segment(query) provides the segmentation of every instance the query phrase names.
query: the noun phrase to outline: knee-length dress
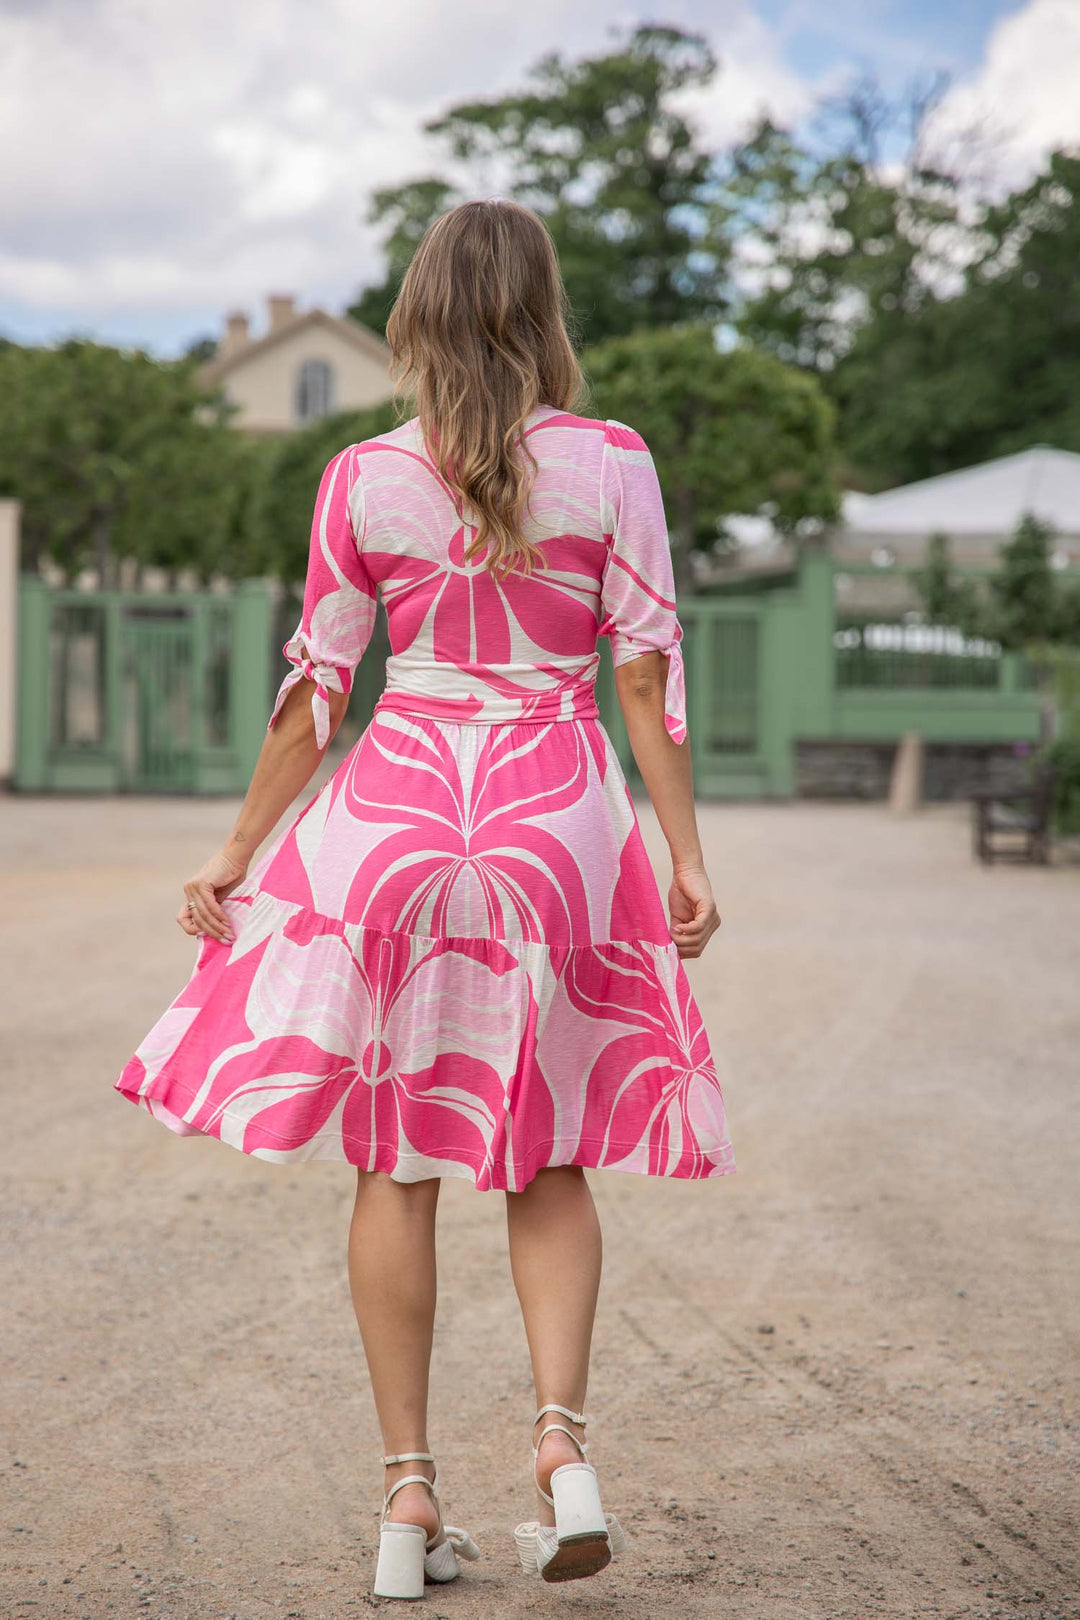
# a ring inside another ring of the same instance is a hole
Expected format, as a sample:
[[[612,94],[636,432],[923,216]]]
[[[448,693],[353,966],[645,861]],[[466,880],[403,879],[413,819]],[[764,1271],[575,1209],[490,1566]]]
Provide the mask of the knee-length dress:
[[[736,1170],[723,1097],[702,1018],[678,955],[623,772],[595,705],[598,635],[609,635],[616,665],[656,648],[667,654],[666,727],[677,742],[685,736],[685,692],[667,527],[655,466],[643,439],[628,426],[540,407],[525,424],[537,468],[525,526],[545,565],[498,580],[465,552],[474,537],[427,453],[417,419],[341,451],[327,466],[317,493],[301,622],[283,650],[291,663],[267,726],[272,727],[290,686],[308,680],[317,742],[329,739],[328,690],[347,693],[384,601],[392,653],[372,720],[324,785],[221,902],[236,936],[230,943],[201,935],[193,974],[123,1067],[115,1088],[178,1133],[212,1135],[266,1161],[338,1159],[406,1181],[449,1175],[472,1178],[477,1188],[520,1190],[545,1166],[572,1164],[683,1178],[716,1177]]]

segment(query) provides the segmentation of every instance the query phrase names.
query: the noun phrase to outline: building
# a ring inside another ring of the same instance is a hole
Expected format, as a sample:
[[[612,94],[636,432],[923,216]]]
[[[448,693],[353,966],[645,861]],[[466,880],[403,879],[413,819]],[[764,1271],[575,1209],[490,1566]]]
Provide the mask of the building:
[[[331,315],[319,308],[298,313],[293,296],[271,295],[268,299],[268,321],[264,333],[252,337],[248,314],[237,311],[227,315],[224,335],[216,355],[201,370],[206,385],[221,388],[229,402],[238,408],[233,423],[242,430],[254,434],[284,432],[300,428],[333,411],[367,408],[388,401],[392,392],[389,376],[390,349],[382,338],[350,318]]]

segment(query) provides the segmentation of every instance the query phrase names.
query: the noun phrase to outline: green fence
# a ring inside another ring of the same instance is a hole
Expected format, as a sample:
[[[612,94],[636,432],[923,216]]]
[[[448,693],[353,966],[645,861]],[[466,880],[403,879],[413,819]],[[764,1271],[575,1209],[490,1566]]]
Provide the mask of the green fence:
[[[35,577],[21,581],[16,787],[24,790],[243,793],[259,753],[274,693],[287,667],[279,651],[299,617],[299,597],[284,598],[274,607],[265,581],[247,581],[229,592],[145,594],[52,589]],[[931,742],[967,744],[1034,742],[1040,735],[1040,702],[1022,660],[981,644],[958,648],[916,635],[911,626],[877,626],[837,619],[833,562],[816,549],[804,554],[788,585],[748,594],[691,598],[680,604],[696,791],[704,798],[785,798],[796,792],[796,752],[799,742],[892,742],[915,730]],[[366,724],[382,687],[388,646],[383,612],[358,671],[348,720],[349,734]],[[638,786],[605,638],[597,687],[600,712],[629,778]]]
[[[834,636],[838,688],[885,688],[997,690],[1001,682],[1001,652],[991,643],[962,636],[959,632],[940,627],[877,620],[840,622]]]
[[[19,585],[19,678],[14,786],[22,791],[243,793],[247,788],[266,726],[271,663],[269,594],[264,581],[247,581],[229,592],[158,593],[56,589],[34,576],[22,576]]]
[[[1041,733],[1040,705],[1030,672],[1020,658],[976,642],[959,649],[946,632],[920,636],[912,626],[881,626],[870,636],[866,622],[837,621],[833,560],[815,549],[804,554],[788,586],[750,594],[691,598],[680,605],[687,673],[688,723],[693,746],[696,790],[702,798],[784,798],[796,791],[796,745],[800,742],[894,743],[909,731],[920,731],[928,742],[967,744],[1035,742]],[[637,783],[610,676],[600,682],[600,710],[631,779]]]
[[[973,641],[959,650],[948,632],[919,635],[911,626],[880,626],[881,634],[868,635],[865,619],[857,624],[836,614],[835,566],[826,552],[806,551],[788,586],[729,596],[697,596],[680,603],[687,691],[687,716],[693,751],[696,790],[702,798],[785,798],[796,792],[796,744],[803,741],[897,742],[908,731],[921,731],[928,741],[967,744],[1034,742],[1040,737],[1041,715],[1030,671],[1019,657]],[[383,684],[383,667],[388,651],[384,615],[380,612],[376,632],[357,672],[349,719],[355,728],[367,723]],[[597,688],[599,710],[631,785],[641,787],[616,697],[609,645],[603,638]],[[857,657],[850,635],[857,627]]]

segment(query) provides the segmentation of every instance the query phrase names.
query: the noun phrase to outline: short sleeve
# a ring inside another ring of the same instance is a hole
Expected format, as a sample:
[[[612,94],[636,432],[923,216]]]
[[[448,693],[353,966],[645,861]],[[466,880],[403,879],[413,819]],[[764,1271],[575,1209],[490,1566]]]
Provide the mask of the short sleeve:
[[[303,678],[314,682],[312,709],[316,741],[321,749],[329,742],[329,689],[345,694],[352,690],[353,673],[372,636],[376,616],[377,596],[363,560],[362,543],[365,524],[363,487],[359,476],[356,447],[349,447],[331,460],[321,478],[314,510],[302,613],[298,627],[281,650],[293,666],[280,685],[267,730],[273,726],[289,689]]]
[[[682,629],[677,617],[673,568],[662,495],[653,459],[643,439],[634,430],[615,420],[606,421],[601,470],[601,523],[607,550],[601,593],[604,615],[598,633],[610,636],[613,661],[616,667],[650,651],[661,651],[669,658],[665,702],[665,726],[675,742],[682,743],[686,737],[685,678],[681,647]]]

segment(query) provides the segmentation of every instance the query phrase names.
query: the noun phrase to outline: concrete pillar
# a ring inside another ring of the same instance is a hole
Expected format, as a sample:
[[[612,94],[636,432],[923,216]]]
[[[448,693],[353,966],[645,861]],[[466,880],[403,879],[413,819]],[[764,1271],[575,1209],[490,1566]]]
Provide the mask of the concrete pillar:
[[[890,785],[889,808],[892,813],[908,814],[921,807],[923,795],[924,748],[922,733],[912,731],[904,734],[899,742],[894,760]]]
[[[18,654],[19,521],[20,505],[13,499],[0,499],[0,784],[10,787],[14,774],[16,737]]]

